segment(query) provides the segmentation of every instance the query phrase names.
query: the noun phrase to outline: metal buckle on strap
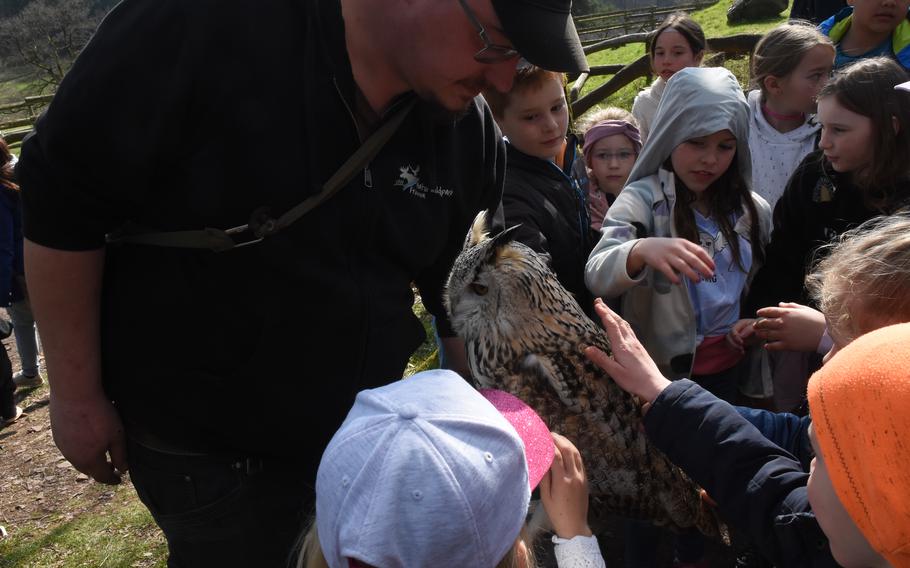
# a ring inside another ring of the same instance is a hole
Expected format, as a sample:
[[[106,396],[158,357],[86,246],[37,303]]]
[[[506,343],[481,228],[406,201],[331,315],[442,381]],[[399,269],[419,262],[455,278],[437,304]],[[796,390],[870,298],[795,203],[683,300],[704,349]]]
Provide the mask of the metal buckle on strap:
[[[230,236],[233,240],[236,235],[240,235],[246,232],[250,232],[253,236],[248,240],[235,240],[235,248],[251,245],[262,241],[264,238],[273,234],[278,231],[278,221],[270,216],[270,211],[268,207],[260,207],[254,211],[251,215],[249,223],[224,230],[224,233]]]
[[[224,230],[224,233],[230,236],[235,240],[235,244],[234,248],[238,248],[258,243],[265,239],[262,237],[257,237],[250,228],[248,223],[240,226],[235,227]],[[245,232],[250,232],[252,235],[249,240],[239,240],[234,236],[243,234]]]
[[[244,472],[248,475],[255,475],[265,470],[265,462],[260,458],[247,458],[234,462],[232,465],[233,469]]]

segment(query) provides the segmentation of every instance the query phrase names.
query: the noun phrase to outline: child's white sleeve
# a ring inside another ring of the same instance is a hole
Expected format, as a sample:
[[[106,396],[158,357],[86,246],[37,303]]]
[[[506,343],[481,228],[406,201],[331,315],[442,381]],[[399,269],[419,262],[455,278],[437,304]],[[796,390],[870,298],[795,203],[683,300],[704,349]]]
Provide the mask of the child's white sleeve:
[[[629,254],[642,235],[638,234],[640,227],[645,229],[647,234],[653,236],[653,217],[651,209],[651,193],[647,180],[640,180],[625,187],[607,212],[601,231],[601,238],[592,250],[585,267],[585,284],[592,294],[599,297],[610,298],[618,297],[627,290],[643,281],[651,269],[647,267],[634,277],[629,276],[626,266]]]
[[[571,539],[563,539],[554,535],[552,539],[558,568],[605,568],[605,562],[602,556],[596,537],[575,536]]]

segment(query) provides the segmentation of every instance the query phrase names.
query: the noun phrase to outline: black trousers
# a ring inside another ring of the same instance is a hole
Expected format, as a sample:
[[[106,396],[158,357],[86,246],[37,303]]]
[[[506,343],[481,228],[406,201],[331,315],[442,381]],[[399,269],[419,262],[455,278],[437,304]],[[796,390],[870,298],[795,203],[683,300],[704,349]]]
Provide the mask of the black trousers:
[[[6,346],[0,344],[0,418],[6,419],[15,417],[16,413],[15,393],[16,387],[12,377],[13,376],[11,363],[6,350]]]
[[[151,513],[167,539],[169,551],[168,566],[172,568],[211,567],[285,567],[295,565],[298,539],[308,524],[314,510],[314,486],[294,464],[275,460],[173,454],[151,449],[131,439],[128,444],[130,476],[139,497]]]

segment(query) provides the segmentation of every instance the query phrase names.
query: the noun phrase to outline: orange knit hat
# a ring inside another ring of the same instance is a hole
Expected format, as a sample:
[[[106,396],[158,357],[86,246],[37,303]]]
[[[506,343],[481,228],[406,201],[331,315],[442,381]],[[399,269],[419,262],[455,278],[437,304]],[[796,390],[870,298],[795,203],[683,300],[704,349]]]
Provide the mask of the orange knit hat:
[[[885,327],[861,336],[838,353],[810,378],[808,392],[814,430],[836,493],[850,516],[872,547],[896,568],[910,568],[910,323]]]

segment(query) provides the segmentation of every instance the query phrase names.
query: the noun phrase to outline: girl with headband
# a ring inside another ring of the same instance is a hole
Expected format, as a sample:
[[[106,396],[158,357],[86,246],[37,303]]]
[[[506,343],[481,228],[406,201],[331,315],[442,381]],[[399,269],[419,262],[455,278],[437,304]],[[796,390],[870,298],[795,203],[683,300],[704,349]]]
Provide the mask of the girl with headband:
[[[592,230],[600,231],[606,212],[623,188],[634,165],[642,146],[640,134],[633,117],[626,111],[616,108],[608,108],[598,114],[599,120],[585,131],[583,150],[588,180],[587,197]]]

